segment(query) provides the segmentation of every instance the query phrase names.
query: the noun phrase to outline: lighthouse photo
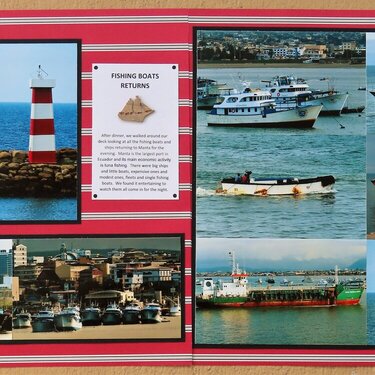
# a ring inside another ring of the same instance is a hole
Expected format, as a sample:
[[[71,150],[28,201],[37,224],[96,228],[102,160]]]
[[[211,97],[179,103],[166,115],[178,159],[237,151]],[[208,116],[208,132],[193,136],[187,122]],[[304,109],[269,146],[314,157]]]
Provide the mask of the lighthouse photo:
[[[79,176],[77,170],[79,163],[78,145],[79,117],[78,113],[79,83],[79,43],[75,41],[64,41],[48,42],[32,41],[0,41],[0,77],[3,88],[0,93],[0,109],[2,113],[0,124],[2,136],[0,140],[0,203],[3,208],[0,218],[0,223],[25,222],[78,222]]]

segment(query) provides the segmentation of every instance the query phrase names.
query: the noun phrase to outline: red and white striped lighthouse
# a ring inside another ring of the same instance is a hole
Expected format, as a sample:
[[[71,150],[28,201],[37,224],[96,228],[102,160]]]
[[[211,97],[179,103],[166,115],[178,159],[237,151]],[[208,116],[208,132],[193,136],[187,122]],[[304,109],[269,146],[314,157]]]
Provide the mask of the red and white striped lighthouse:
[[[55,133],[54,126],[54,120],[52,94],[52,90],[55,86],[55,79],[43,79],[41,67],[39,66],[38,78],[32,79],[30,81],[30,87],[32,91],[31,118],[30,123],[29,154],[29,163],[56,163]]]

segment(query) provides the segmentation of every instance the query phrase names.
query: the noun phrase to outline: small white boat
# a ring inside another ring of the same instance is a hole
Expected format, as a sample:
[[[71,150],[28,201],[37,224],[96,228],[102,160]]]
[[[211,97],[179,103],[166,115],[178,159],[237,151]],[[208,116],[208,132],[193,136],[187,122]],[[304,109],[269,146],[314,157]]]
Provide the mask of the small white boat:
[[[102,321],[103,325],[117,325],[121,324],[122,320],[122,312],[120,308],[115,304],[112,304],[108,305],[104,312],[102,316]]]
[[[68,307],[64,309],[60,312],[61,313],[56,314],[54,318],[55,328],[59,331],[76,331],[82,328],[82,323],[79,311],[79,309],[75,307]]]
[[[24,312],[17,314],[13,319],[13,327],[14,329],[29,328],[31,327],[31,314],[26,312]]]
[[[50,310],[41,310],[34,316],[31,324],[32,326],[32,332],[48,332],[55,331],[54,316],[56,315]]]
[[[180,302],[178,297],[176,301],[175,299],[169,309],[169,315],[172,316],[181,316],[181,307]]]
[[[128,305],[122,310],[122,320],[123,324],[139,324],[141,321],[141,307],[139,303],[133,302]]]
[[[157,303],[148,303],[141,312],[141,319],[142,323],[158,323],[162,322],[162,314],[160,305]]]
[[[85,326],[93,326],[100,325],[101,323],[101,312],[100,308],[91,306],[84,308],[84,309],[81,314],[82,325]]]
[[[268,91],[263,91],[258,90],[249,91],[244,93],[225,96],[223,102],[214,106],[210,113],[207,114],[207,122],[208,126],[245,127],[270,128],[311,128],[314,124],[322,108],[322,105],[302,106],[304,107],[296,106],[292,108],[278,109],[275,100]]]
[[[251,172],[246,172],[243,179],[232,177],[223,179],[221,182],[221,188],[217,189],[217,193],[236,195],[268,196],[271,195],[295,195],[293,196],[308,194],[321,194],[334,192],[333,185],[334,187],[335,179],[332,175],[310,178],[305,178],[301,179],[293,177],[258,178],[251,178]]]

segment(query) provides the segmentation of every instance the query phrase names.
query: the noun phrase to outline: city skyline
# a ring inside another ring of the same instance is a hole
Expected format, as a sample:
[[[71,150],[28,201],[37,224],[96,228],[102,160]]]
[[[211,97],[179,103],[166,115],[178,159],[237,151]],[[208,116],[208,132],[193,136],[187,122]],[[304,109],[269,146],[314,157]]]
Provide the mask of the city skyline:
[[[97,250],[106,249],[129,248],[145,249],[168,250],[181,251],[181,241],[180,237],[140,237],[128,238],[124,237],[120,238],[107,237],[103,238],[79,238],[61,237],[63,238],[35,239],[37,238],[22,239],[18,239],[22,245],[27,246],[28,253],[33,255],[38,254],[42,255],[47,252],[54,251],[59,252],[62,244],[65,244],[68,250],[77,249],[88,249]]]

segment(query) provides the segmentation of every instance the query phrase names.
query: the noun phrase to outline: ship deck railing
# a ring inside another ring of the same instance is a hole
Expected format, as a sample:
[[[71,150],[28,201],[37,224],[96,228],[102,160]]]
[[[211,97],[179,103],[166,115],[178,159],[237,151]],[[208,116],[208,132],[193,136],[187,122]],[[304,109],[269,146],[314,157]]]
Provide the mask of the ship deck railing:
[[[336,287],[335,286],[334,284],[322,285],[300,285],[296,284],[294,285],[284,285],[276,286],[272,285],[266,286],[249,286],[247,287],[247,291],[291,291],[312,290],[328,290]]]

